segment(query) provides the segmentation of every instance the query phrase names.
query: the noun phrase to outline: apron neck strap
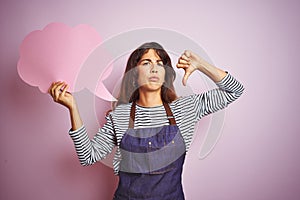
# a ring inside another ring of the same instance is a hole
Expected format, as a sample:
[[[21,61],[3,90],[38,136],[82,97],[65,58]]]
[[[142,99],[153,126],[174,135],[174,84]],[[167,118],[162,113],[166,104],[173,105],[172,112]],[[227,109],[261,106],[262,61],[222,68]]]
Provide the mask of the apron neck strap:
[[[170,108],[168,103],[163,102],[164,107],[167,114],[167,118],[168,118],[170,125],[176,125],[176,122],[172,112]]]
[[[134,128],[135,113],[136,109],[136,103],[137,102],[133,101],[131,107],[130,113],[129,126],[128,128]]]
[[[165,109],[170,125],[176,125],[176,122],[172,112],[168,104],[168,103],[163,102],[163,105]],[[136,102],[134,102],[136,101],[132,102],[130,113],[129,126],[129,128],[134,128],[135,115],[136,107]]]

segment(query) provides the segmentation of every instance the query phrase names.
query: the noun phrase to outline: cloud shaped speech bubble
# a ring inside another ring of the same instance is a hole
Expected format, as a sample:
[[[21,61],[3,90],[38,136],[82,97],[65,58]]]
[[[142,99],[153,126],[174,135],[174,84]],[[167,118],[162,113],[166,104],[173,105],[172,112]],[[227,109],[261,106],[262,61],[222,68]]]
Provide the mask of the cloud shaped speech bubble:
[[[37,86],[41,92],[46,93],[52,82],[57,81],[66,81],[70,86],[69,92],[74,92],[74,85],[81,66],[89,55],[101,42],[100,36],[94,28],[84,24],[78,25],[75,27],[70,27],[62,23],[50,23],[42,30],[37,30],[29,33],[23,41],[20,47],[20,56],[17,67],[19,75],[25,82],[32,86]],[[84,88],[76,88],[77,91]]]

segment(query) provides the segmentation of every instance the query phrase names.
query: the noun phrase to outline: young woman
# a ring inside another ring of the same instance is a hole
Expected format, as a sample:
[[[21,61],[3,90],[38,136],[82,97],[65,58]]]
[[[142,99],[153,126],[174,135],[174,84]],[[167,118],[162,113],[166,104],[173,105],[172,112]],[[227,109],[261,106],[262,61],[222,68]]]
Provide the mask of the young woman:
[[[185,155],[189,148],[193,135],[195,124],[203,117],[224,108],[239,97],[242,93],[244,88],[239,82],[228,73],[210,64],[191,51],[185,51],[178,60],[177,67],[185,71],[183,82],[184,86],[190,74],[197,70],[203,73],[215,82],[218,88],[199,94],[195,94],[184,97],[177,97],[173,84],[175,77],[175,72],[172,67],[170,58],[165,50],[158,44],[153,42],[143,44],[130,55],[123,78],[119,97],[115,108],[107,115],[105,124],[91,140],[88,136],[85,127],[80,117],[74,97],[67,91],[68,85],[63,82],[56,82],[51,85],[49,92],[55,101],[67,107],[70,113],[72,128],[69,133],[74,142],[81,165],[90,165],[106,157],[116,145],[117,149],[113,163],[115,175],[119,175],[119,184],[114,196],[114,200],[184,200],[181,177]]]

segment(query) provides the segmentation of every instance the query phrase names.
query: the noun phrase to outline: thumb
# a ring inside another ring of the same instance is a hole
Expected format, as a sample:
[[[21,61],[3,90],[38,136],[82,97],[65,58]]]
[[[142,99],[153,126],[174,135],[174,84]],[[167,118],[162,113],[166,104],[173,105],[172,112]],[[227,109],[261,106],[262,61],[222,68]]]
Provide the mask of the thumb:
[[[185,70],[184,78],[183,76],[182,82],[185,87],[187,82],[187,81],[191,73],[186,71]]]

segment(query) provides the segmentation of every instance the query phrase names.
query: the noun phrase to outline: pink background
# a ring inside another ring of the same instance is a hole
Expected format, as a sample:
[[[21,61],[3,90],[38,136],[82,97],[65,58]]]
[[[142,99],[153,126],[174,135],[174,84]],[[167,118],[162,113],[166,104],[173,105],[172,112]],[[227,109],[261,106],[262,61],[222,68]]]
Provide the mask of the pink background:
[[[298,87],[300,40],[300,4],[296,1],[272,0],[254,1],[168,1],[131,1],[127,3],[119,1],[75,1],[1,0],[0,7],[1,44],[0,49],[1,112],[0,129],[1,136],[0,145],[0,199],[6,200],[59,199],[85,200],[110,199],[116,187],[117,179],[110,168],[100,162],[91,167],[80,167],[72,143],[67,133],[70,126],[67,109],[53,103],[51,98],[23,82],[18,75],[16,66],[19,56],[19,46],[27,34],[34,30],[41,29],[51,22],[62,22],[71,26],[82,24],[89,24],[99,32],[103,40],[107,39],[122,32],[138,28],[153,27],[174,30],[191,38],[202,46],[217,66],[222,66],[243,82],[246,89],[245,94],[226,111],[226,117],[221,139],[211,154],[204,160],[198,160],[198,148],[193,145],[187,158],[184,170],[184,188],[187,200],[211,200],[254,199],[258,200],[275,199],[284,199],[295,200],[300,198],[300,156],[298,155],[300,142],[299,125],[300,114]]]

